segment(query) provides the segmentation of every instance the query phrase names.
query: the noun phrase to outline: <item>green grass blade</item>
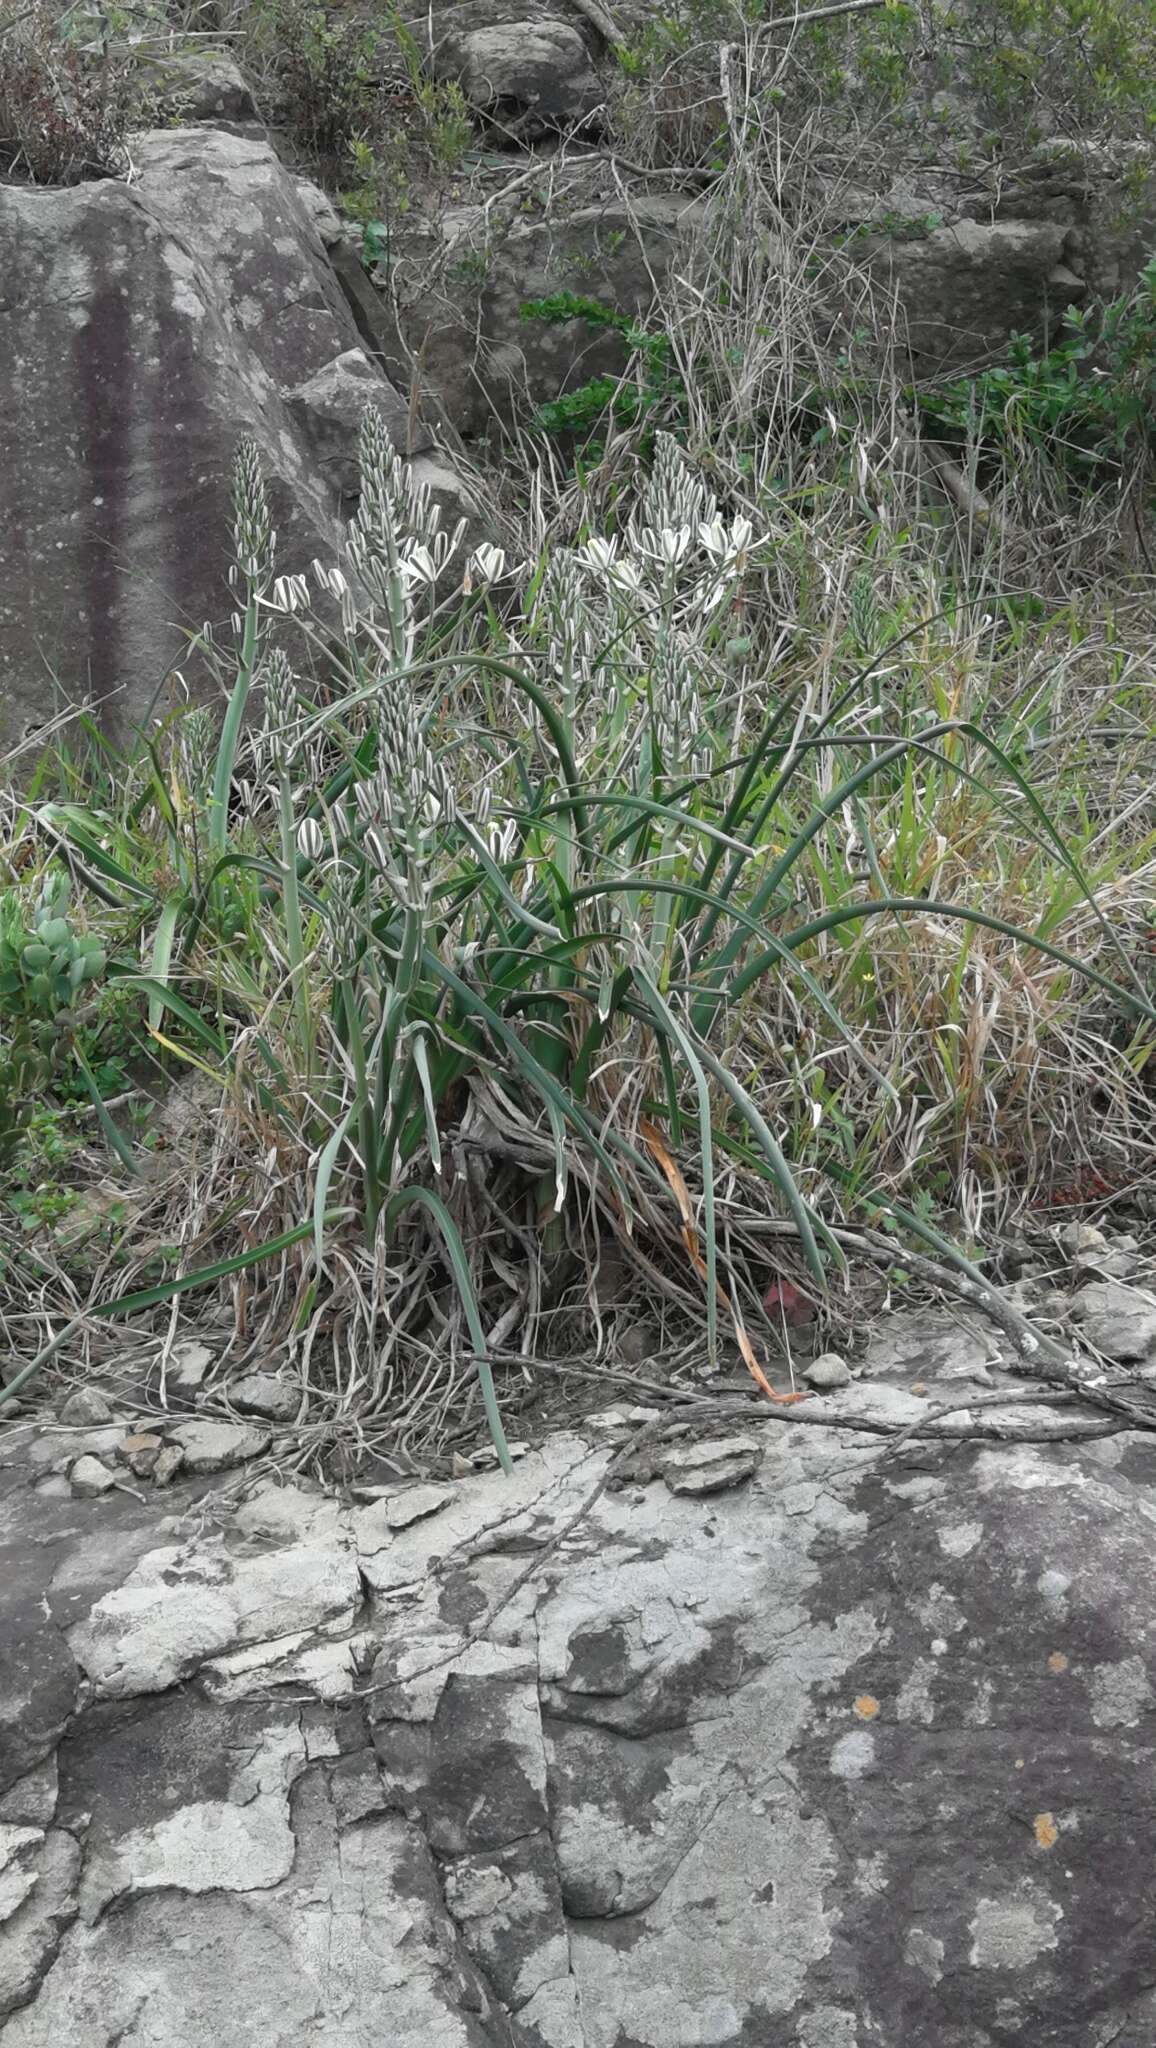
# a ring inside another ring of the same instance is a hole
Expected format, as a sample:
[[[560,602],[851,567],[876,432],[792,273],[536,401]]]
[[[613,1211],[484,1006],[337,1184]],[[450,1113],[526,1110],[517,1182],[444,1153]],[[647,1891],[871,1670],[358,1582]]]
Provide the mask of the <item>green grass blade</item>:
[[[250,591],[247,603],[239,663],[220,736],[210,799],[208,838],[210,851],[216,855],[223,853],[228,837],[228,807],[242,725],[252,684],[258,639],[257,607],[254,595]]]
[[[134,1178],[141,1177],[141,1169],[127,1141],[115,1123],[105,1103],[94,1075],[79,1044],[73,1044],[74,1057],[89,1094],[103,1134],[113,1153]]]
[[[707,1345],[709,1361],[713,1368],[717,1360],[718,1263],[715,1226],[713,1133],[709,1089],[699,1051],[650,977],[636,966],[633,978],[659,1032],[673,1040],[693,1079],[696,1093],[703,1182],[703,1232],[707,1272]]]
[[[129,972],[115,978],[140,989],[159,1003],[162,1009],[168,1009],[183,1022],[197,1040],[217,1057],[223,1059],[227,1057],[227,1046],[222,1034],[218,1032],[173,988],[146,975]]]
[[[422,1094],[425,1110],[427,1141],[434,1172],[440,1176],[442,1169],[441,1145],[437,1121],[436,1105],[432,1086],[425,1035],[419,1030],[412,1035],[413,1058]]]
[[[411,1186],[398,1191],[386,1205],[387,1226],[408,1207],[419,1205],[425,1207],[433,1218],[443,1238],[468,1325],[475,1355],[486,1418],[501,1467],[508,1474],[512,1473],[512,1463],[498,1406],[491,1367],[478,1304],[459,1232],[445,1205],[435,1193],[421,1186]]]
[[[312,1220],[315,1256],[319,1270],[323,1264],[324,1248],[324,1230],[329,1189],[340,1148],[358,1107],[356,1101],[350,1103],[343,1118],[327,1140],[318,1159],[312,1207]]]
[[[185,892],[174,892],[166,900],[156,927],[150,953],[150,978],[163,988],[167,988],[178,919],[186,902]],[[164,998],[159,994],[149,994],[147,1019],[150,1032],[159,1030],[164,1007]]]
[[[699,1042],[699,1053],[703,1063],[714,1076],[738,1108],[767,1160],[793,1219],[811,1272],[821,1285],[826,1285],[825,1270],[815,1235],[818,1231],[839,1265],[844,1263],[835,1241],[826,1231],[821,1221],[803,1200],[785,1157],[753,1100],[735,1077],[706,1045]]]

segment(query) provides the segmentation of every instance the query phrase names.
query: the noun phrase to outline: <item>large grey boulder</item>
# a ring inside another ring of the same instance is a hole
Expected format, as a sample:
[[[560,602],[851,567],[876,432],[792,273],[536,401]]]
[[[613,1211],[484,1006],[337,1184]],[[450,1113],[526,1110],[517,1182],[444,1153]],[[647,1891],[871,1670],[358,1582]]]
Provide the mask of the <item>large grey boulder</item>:
[[[422,1516],[396,1514],[404,1493],[357,1508],[269,1480],[241,1507],[178,1480],[164,1522],[142,1496],[63,1504],[43,1492],[35,1438],[0,1439],[7,1586],[37,1590],[45,1680],[0,1822],[0,2007],[2,2048],[251,2048],[372,2048],[983,2048],[1027,2039],[1046,2048],[1146,2048],[1154,2033],[1156,1774],[1156,1474],[1150,1438],[1016,1399],[998,1423],[1040,1442],[956,1444],[949,1432],[991,1426],[990,1410],[960,1416],[958,1380],[914,1397],[906,1368],[784,1415],[748,1408],[735,1483],[702,1498],[678,1490],[689,1461],[725,1463],[734,1425],[646,1448],[609,1474],[605,1430],[552,1437],[515,1468],[423,1492]],[[893,1457],[853,1423],[924,1423],[943,1392],[957,1412]]]
[[[1044,342],[1059,339],[1068,307],[1129,292],[1156,245],[1156,158],[1150,146],[1111,147],[1053,139],[1022,164],[969,174],[917,169],[886,178],[875,191],[861,190],[845,178],[832,178],[825,197],[828,225],[849,239],[852,261],[867,264],[893,299],[898,318],[893,341],[914,356],[924,373],[973,367],[1005,354],[1011,335],[1023,331]]]
[[[465,434],[479,433],[528,403],[539,404],[596,376],[621,373],[629,354],[619,334],[575,318],[555,324],[522,316],[526,303],[567,292],[636,318],[644,318],[671,271],[702,232],[708,217],[703,200],[686,194],[641,193],[629,199],[617,197],[556,206],[541,218],[519,223],[479,208],[462,209],[403,248],[392,278],[401,350],[432,406]]]
[[[1056,324],[1073,295],[1073,286],[1062,262],[1067,232],[1063,224],[1045,220],[1004,220],[994,223],[962,219],[915,239],[886,238],[870,248],[875,269],[896,294],[902,326],[900,336],[920,356],[942,366],[980,362],[1003,350],[1012,332],[1037,330],[1050,313]],[[1052,277],[1060,271],[1060,282],[1053,288]]]
[[[260,119],[252,87],[233,58],[224,51],[203,47],[176,51],[163,56],[141,59],[141,66],[147,86],[155,93],[162,109],[184,125],[226,123],[243,124],[256,122]]]
[[[452,33],[435,50],[434,67],[438,75],[457,79],[470,103],[478,110],[523,128],[527,120],[543,127],[581,119],[596,107],[602,95],[585,42],[576,29],[562,22],[515,19]]]
[[[267,474],[284,567],[298,569],[341,546],[340,495],[349,481],[338,443],[355,432],[353,408],[333,398],[339,378],[379,404],[394,435],[406,433],[406,409],[370,360],[298,187],[265,140],[203,128],[150,133],[133,142],[138,176],[131,185],[108,181],[55,191],[0,186],[0,243],[4,272],[0,328],[9,392],[0,427],[0,745],[47,717],[55,701],[101,700],[121,723],[144,714],[205,620],[228,621],[231,463],[241,433],[255,436]]]

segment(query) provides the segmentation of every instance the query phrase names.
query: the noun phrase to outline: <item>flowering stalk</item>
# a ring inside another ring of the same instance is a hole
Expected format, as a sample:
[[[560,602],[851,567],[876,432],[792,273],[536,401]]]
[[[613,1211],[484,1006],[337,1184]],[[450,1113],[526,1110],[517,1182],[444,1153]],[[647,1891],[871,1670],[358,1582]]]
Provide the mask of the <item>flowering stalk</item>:
[[[253,678],[260,638],[259,606],[273,570],[276,540],[256,444],[248,435],[239,442],[233,472],[234,532],[234,561],[229,580],[244,584],[244,609],[237,621],[238,652],[236,674],[223,726],[211,796],[208,837],[210,854],[223,855],[227,841],[229,796],[243,718]]]
[[[297,865],[298,852],[293,813],[293,798],[290,765],[293,726],[297,716],[296,686],[291,666],[282,648],[272,651],[264,672],[265,704],[265,732],[272,756],[277,782],[282,887],[292,1006],[296,1014],[302,1056],[307,1077],[312,1069],[313,1036],[306,975],[306,962]]]

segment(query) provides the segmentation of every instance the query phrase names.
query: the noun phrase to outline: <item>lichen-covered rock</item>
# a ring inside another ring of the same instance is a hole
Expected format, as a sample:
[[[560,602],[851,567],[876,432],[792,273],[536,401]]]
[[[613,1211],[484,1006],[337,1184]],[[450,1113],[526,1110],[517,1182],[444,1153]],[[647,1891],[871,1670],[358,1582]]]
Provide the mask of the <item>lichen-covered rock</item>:
[[[173,1425],[170,1432],[172,1442],[181,1449],[185,1468],[190,1472],[210,1474],[228,1469],[260,1454],[267,1449],[270,1441],[269,1431],[251,1423],[241,1424],[199,1418]]]
[[[112,1422],[113,1410],[105,1398],[95,1387],[79,1387],[65,1400],[60,1410],[60,1420],[66,1427],[93,1428]]]
[[[342,1548],[309,1543],[270,1553],[235,1556],[206,1540],[203,1544],[155,1549],[140,1560],[121,1586],[102,1595],[67,1635],[73,1655],[99,1694],[122,1698],[165,1690],[221,1651],[339,1620],[351,1625],[359,1590],[355,1562]]]
[[[393,360],[417,362],[425,392],[460,430],[478,433],[519,404],[541,403],[602,374],[622,372],[629,354],[619,334],[576,318],[556,322],[524,317],[526,304],[568,291],[634,317],[646,314],[656,290],[708,221],[704,202],[690,195],[647,192],[558,207],[543,218],[522,223],[504,221],[484,208],[458,209],[444,223],[412,238],[398,250],[392,279],[405,346],[394,350]]]
[[[1111,1280],[1092,1280],[1081,1287],[1073,1299],[1072,1310],[1089,1342],[1109,1359],[1122,1363],[1144,1363],[1156,1360],[1156,1301],[1150,1291],[1126,1286]]]
[[[454,31],[434,47],[434,66],[439,76],[457,79],[472,106],[523,126],[528,118],[535,128],[579,120],[593,110],[602,96],[585,41],[575,27],[563,22],[515,19]]]
[[[204,47],[141,60],[145,81],[165,111],[185,125],[223,123],[246,124],[260,119],[252,87],[232,57],[220,50]]]
[[[96,1456],[85,1455],[78,1458],[70,1469],[69,1478],[73,1492],[83,1497],[99,1497],[113,1489],[117,1483],[116,1474]]]
[[[285,568],[299,570],[342,545],[338,475],[327,473],[290,397],[360,345],[360,335],[298,188],[266,140],[210,128],[159,131],[133,139],[134,183],[106,180],[59,191],[0,185],[0,227],[5,279],[0,318],[8,397],[0,424],[0,744],[45,716],[41,677],[50,669],[67,698],[108,700],[108,715],[123,722],[145,713],[206,619],[226,626],[233,608],[227,581],[231,533],[230,472],[237,439],[254,435],[266,474]],[[365,396],[377,395],[389,421],[399,401],[366,361]]]
[[[227,1390],[230,1404],[240,1414],[257,1416],[270,1422],[290,1422],[297,1414],[300,1407],[300,1390],[276,1374],[255,1373],[230,1381]]]
[[[388,386],[362,349],[351,349],[324,366],[288,395],[289,408],[300,424],[319,470],[342,500],[355,499],[359,486],[357,459],[358,433],[367,405],[374,403],[382,414],[394,444],[412,454],[428,448],[432,437],[419,421],[411,424],[404,400]]]
[[[743,1483],[753,1476],[762,1460],[762,1447],[756,1438],[738,1436],[714,1438],[668,1450],[660,1460],[662,1477],[672,1493],[702,1496],[712,1494]]]
[[[917,238],[886,237],[869,249],[876,269],[896,290],[907,341],[917,354],[933,358],[937,364],[973,362],[1005,347],[1011,332],[1035,330],[1050,309],[1058,315],[1074,296],[1071,282],[1053,286],[1051,280],[1064,253],[1067,231],[1062,223],[1046,220],[1001,220],[994,223],[962,219]]]
[[[837,1389],[799,1425],[790,1410],[742,1426],[747,1481],[701,1498],[678,1492],[679,1466],[648,1482],[609,1472],[605,1430],[551,1439],[504,1476],[408,1490],[427,1515],[398,1515],[406,1490],[361,1507],[271,1484],[234,1510],[185,1490],[186,1522],[167,1520],[161,1547],[139,1502],[40,1503],[31,1461],[8,1518],[48,1577],[47,1605],[93,1689],[40,1712],[34,1752],[57,1759],[60,1785],[31,1760],[0,1813],[0,1914],[2,2048],[171,2048],[172,2042],[378,2048],[957,2048],[1030,2039],[1046,2048],[1149,2042],[1156,2020],[1148,1960],[1156,1934],[1156,1605],[1156,1456],[1149,1437],[1126,1433],[1080,1445],[912,1442],[891,1460],[850,1421],[915,1422],[952,1390],[948,1379],[923,1403],[893,1379]],[[1025,1392],[1006,1414],[1040,1430],[1071,1422]],[[65,1514],[91,1518],[70,1555]],[[37,1527],[58,1539],[46,1564]]]

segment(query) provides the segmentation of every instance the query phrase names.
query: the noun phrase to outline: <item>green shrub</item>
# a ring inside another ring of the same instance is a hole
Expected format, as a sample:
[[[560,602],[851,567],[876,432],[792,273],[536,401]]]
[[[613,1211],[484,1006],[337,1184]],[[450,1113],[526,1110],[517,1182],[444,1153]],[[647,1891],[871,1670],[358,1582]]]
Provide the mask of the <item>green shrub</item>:
[[[1007,362],[941,388],[917,394],[925,416],[971,441],[987,459],[1011,464],[1029,451],[1043,458],[1077,490],[1107,471],[1119,473],[1148,457],[1156,397],[1156,258],[1141,273],[1137,289],[1101,309],[1069,307],[1065,319],[1067,337],[1041,354],[1029,335],[1013,336]]]
[[[0,37],[0,172],[41,185],[71,185],[87,179],[124,175],[128,162],[125,145],[129,129],[139,121],[144,97],[132,63],[110,51],[100,38],[85,40],[83,17],[64,15],[44,3],[20,10]]]
[[[69,891],[67,875],[52,873],[34,906],[26,903],[16,891],[0,899],[0,1165],[11,1154],[33,1106],[75,1056],[78,1006],[105,974],[108,959],[106,947],[94,933],[78,931],[67,915]]]
[[[618,332],[630,359],[626,376],[601,375],[536,407],[531,424],[539,431],[563,441],[567,447],[591,461],[603,452],[605,432],[610,421],[619,427],[643,429],[638,446],[645,455],[650,452],[657,426],[676,433],[685,420],[685,392],[668,336],[643,329],[636,321],[596,300],[567,291],[522,303],[519,317],[560,326],[579,319],[593,332]]]

